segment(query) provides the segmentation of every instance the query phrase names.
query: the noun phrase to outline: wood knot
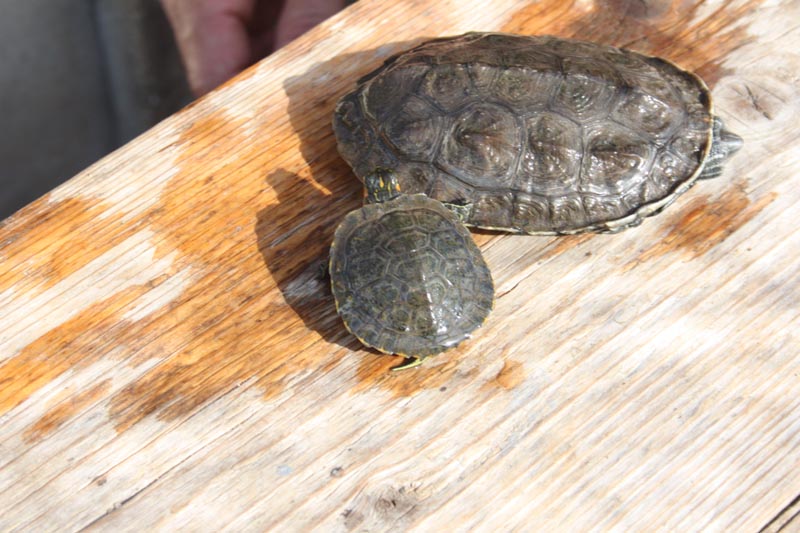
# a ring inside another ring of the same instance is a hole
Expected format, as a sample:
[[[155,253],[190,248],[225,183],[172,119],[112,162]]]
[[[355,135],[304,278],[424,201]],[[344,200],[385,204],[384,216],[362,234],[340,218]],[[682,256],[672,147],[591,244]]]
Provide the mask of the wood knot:
[[[388,519],[394,519],[408,514],[416,508],[420,500],[418,492],[419,484],[411,484],[398,487],[390,487],[375,501],[374,508],[378,515]]]

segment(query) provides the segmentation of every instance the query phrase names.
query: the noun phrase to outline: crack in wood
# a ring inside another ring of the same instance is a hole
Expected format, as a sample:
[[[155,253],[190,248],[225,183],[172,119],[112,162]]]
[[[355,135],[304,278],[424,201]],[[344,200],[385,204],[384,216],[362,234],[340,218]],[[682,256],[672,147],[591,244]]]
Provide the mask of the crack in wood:
[[[749,85],[745,84],[745,88],[749,99],[752,104],[754,109],[757,111],[763,116],[769,120],[773,120],[773,116],[765,109],[760,105],[758,97],[754,94]]]
[[[79,531],[87,531],[107,517],[118,510],[131,501],[138,495],[160,480],[173,469],[170,469],[155,478],[141,488],[137,490],[119,502],[116,502],[101,515],[82,527]]]
[[[759,533],[776,533],[787,530],[789,526],[800,528],[800,493],[796,497],[759,531]]]
[[[528,276],[525,276],[514,284],[512,287],[496,295],[495,300],[499,299],[514,291],[524,280],[528,278]]]

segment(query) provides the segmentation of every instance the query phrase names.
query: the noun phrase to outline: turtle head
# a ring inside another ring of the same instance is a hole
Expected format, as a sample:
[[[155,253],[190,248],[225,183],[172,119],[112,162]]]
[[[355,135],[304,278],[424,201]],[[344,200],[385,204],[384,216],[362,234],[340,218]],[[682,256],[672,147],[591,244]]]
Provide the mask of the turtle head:
[[[712,144],[702,172],[698,178],[705,179],[716,177],[720,175],[724,164],[731,155],[740,149],[743,143],[743,139],[739,136],[727,129],[719,117],[713,117]]]
[[[392,170],[383,168],[377,168],[373,171],[365,176],[364,181],[367,192],[367,203],[378,203],[390,200],[400,195],[400,188],[396,173]]]

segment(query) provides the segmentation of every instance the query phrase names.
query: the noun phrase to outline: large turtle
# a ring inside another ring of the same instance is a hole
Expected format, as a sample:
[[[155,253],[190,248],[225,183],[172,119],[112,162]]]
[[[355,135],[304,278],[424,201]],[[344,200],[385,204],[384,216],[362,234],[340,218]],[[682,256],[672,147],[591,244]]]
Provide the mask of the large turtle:
[[[424,358],[456,346],[485,321],[493,306],[494,290],[490,271],[469,232],[450,209],[424,195],[400,194],[396,175],[390,171],[379,169],[366,176],[367,205],[348,214],[336,230],[330,253],[329,270],[337,309],[349,331],[365,344],[386,353],[401,355],[410,360],[399,368],[407,368],[421,363]]]
[[[719,175],[724,160],[741,145],[742,139],[726,130],[713,112],[709,90],[701,79],[667,61],[608,46],[546,36],[531,37],[497,33],[471,33],[430,41],[386,61],[384,65],[361,79],[356,90],[340,99],[333,120],[339,151],[361,179],[379,165],[396,170],[403,191],[423,194],[450,204],[463,204],[467,225],[533,234],[564,234],[620,231],[663,209],[698,180]]]

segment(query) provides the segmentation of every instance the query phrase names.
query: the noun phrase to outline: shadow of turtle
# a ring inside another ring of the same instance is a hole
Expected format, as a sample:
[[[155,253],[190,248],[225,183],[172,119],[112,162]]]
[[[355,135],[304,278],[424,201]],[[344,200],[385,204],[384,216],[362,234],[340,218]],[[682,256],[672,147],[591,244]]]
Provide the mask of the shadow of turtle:
[[[266,178],[266,184],[276,193],[277,201],[258,211],[255,229],[260,254],[283,296],[285,301],[303,321],[306,327],[318,333],[327,341],[355,351],[363,346],[345,328],[336,312],[327,274],[328,253],[335,229],[347,213],[361,206],[363,187],[346,163],[339,157],[331,124],[335,104],[342,95],[354,88],[357,79],[380,65],[388,57],[416,43],[390,43],[377,49],[341,55],[314,65],[301,75],[288,78],[283,85],[289,100],[288,115],[293,131],[299,139],[299,149],[305,164],[292,168],[276,168]]]
[[[337,220],[342,216],[334,210],[325,208],[329,197],[313,186],[310,181],[284,169],[278,169],[267,176],[267,183],[275,191],[278,201],[263,208],[257,213],[256,231],[259,251],[285,301],[301,319],[306,327],[316,332],[327,341],[355,350],[359,344],[344,328],[336,312],[327,274],[327,264],[328,252]],[[356,203],[357,189],[346,196],[348,203]]]

